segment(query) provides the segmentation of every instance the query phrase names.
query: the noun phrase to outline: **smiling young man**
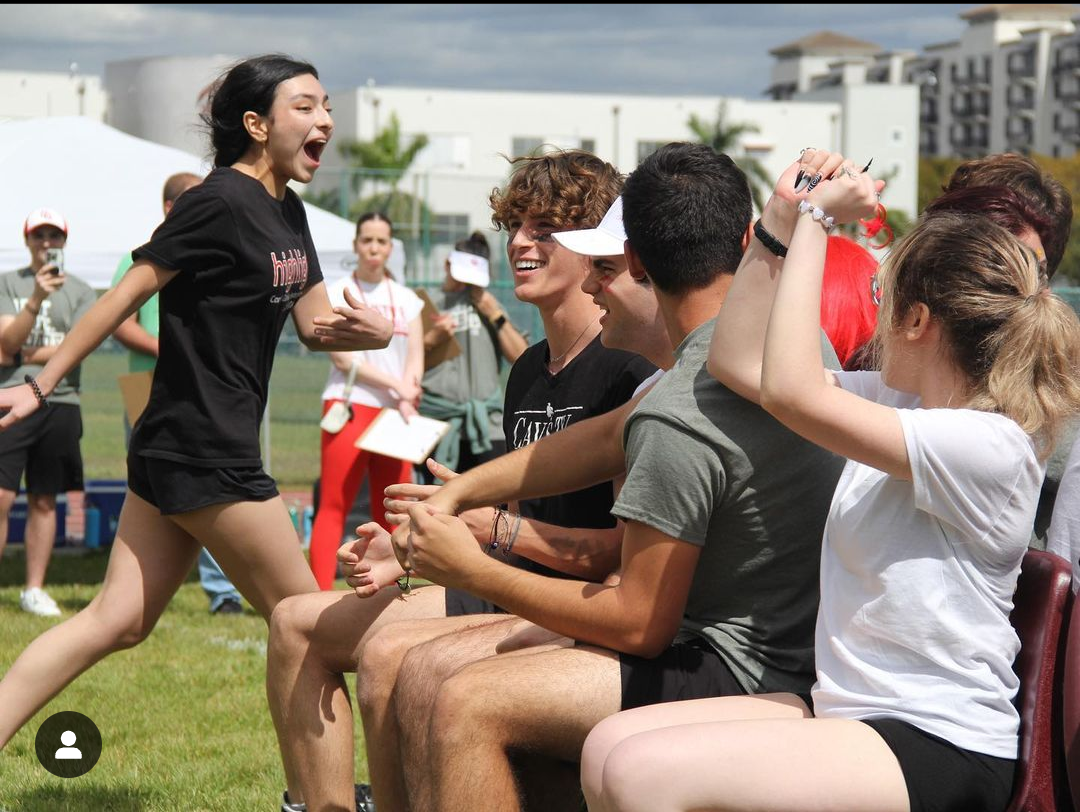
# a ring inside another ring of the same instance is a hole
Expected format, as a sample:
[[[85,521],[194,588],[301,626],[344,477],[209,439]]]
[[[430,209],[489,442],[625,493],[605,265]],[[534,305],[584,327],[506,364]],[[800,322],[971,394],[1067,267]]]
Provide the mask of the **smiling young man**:
[[[25,536],[26,550],[26,587],[20,597],[20,608],[33,614],[54,617],[62,614],[54,601],[42,588],[56,535],[56,494],[84,488],[80,441],[82,426],[79,399],[80,366],[75,366],[57,388],[51,403],[55,408],[40,411],[11,431],[0,434],[0,554],[7,540],[8,518],[25,471],[28,508]],[[69,229],[64,217],[53,209],[38,209],[26,217],[23,234],[31,257],[28,267],[0,276],[0,346],[7,363],[0,367],[0,389],[24,384],[24,376],[36,376],[75,323],[96,300],[93,290],[83,281],[68,274],[55,257],[66,245]]]
[[[595,227],[618,194],[622,178],[613,166],[588,153],[570,150],[519,161],[506,187],[492,193],[493,222],[509,234],[508,252],[517,299],[538,307],[547,337],[521,354],[507,383],[503,425],[508,448],[518,448],[624,403],[654,368],[637,355],[605,348],[599,340],[601,310],[580,287],[588,271],[587,259],[561,246],[552,235],[558,230]],[[431,586],[416,590],[405,600],[393,600],[398,590],[392,587],[365,601],[345,592],[299,596],[280,605],[271,626],[267,692],[285,731],[278,733],[291,789],[286,803],[346,804],[352,800],[352,716],[342,674],[357,670],[368,632],[400,619],[433,619],[460,628],[493,625],[506,616],[493,614],[495,606],[466,594]],[[473,511],[467,518],[477,541],[486,544],[493,529],[516,528],[515,564],[552,575],[565,571],[599,582],[615,566],[622,531],[610,514],[613,493],[611,481],[581,491],[522,503],[516,512],[495,523],[492,508]],[[397,776],[396,728],[385,728],[387,695],[393,686],[397,670],[389,665],[358,681],[371,774]],[[392,810],[404,804],[404,787],[395,779],[376,788],[380,809]],[[380,662],[392,662],[408,649],[379,652]],[[382,555],[401,574],[388,548]]]
[[[496,499],[550,492],[592,466],[589,457],[606,451],[570,442],[572,430],[455,478],[429,501],[440,513],[429,515],[427,506],[407,505],[412,525],[394,533],[400,556],[423,577],[474,592],[547,629],[577,641],[573,646],[553,644],[506,652],[466,665],[447,678],[440,664],[450,651],[470,645],[475,629],[436,637],[405,656],[394,704],[409,752],[407,774],[414,809],[523,809],[521,761],[576,762],[586,735],[597,722],[619,710],[683,698],[771,691],[784,684],[805,693],[813,682],[813,636],[821,530],[841,460],[797,438],[757,407],[716,382],[704,369],[713,323],[743,253],[752,208],[745,177],[729,158],[700,145],[670,144],[648,157],[628,179],[624,191],[630,276],[649,274],[677,361],[627,418],[623,438],[626,480],[612,512],[625,522],[620,579],[602,585],[546,579],[508,569],[495,557],[478,554],[449,512]],[[545,797],[540,808],[572,808],[575,796]],[[743,261],[762,262],[762,246],[756,242]],[[408,633],[391,626],[370,642],[373,649],[382,637]]]

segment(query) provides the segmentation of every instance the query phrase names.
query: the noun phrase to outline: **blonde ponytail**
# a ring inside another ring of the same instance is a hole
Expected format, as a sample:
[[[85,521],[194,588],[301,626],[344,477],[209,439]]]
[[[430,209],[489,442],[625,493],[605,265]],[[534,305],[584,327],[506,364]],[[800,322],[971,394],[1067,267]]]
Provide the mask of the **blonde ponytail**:
[[[966,404],[969,408],[1005,414],[1037,441],[1042,456],[1050,454],[1063,420],[1080,410],[1080,322],[1070,306],[1042,286],[1035,255],[1004,229],[984,217],[942,212],[926,216],[897,246],[883,266],[883,299],[876,338],[878,342],[918,303],[923,303],[944,328],[954,365],[967,380]]]

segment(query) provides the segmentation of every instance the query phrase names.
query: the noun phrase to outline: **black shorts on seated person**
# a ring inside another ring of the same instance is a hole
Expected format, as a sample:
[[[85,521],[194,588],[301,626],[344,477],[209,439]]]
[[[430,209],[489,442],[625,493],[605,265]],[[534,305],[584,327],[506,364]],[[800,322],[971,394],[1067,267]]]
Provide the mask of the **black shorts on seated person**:
[[[133,493],[160,510],[163,515],[179,514],[214,505],[240,501],[264,501],[279,495],[275,481],[259,466],[224,468],[194,466],[129,452],[128,459],[128,487]]]
[[[897,758],[906,783],[911,812],[1003,812],[1008,807],[1012,794],[1016,761],[962,749],[945,740],[898,719],[884,718],[862,720],[878,733]]]
[[[688,641],[675,643],[655,658],[649,659],[623,653],[619,654],[622,686],[621,710],[668,702],[747,694],[715,649],[703,638],[694,638]],[[809,709],[809,695],[798,695]]]

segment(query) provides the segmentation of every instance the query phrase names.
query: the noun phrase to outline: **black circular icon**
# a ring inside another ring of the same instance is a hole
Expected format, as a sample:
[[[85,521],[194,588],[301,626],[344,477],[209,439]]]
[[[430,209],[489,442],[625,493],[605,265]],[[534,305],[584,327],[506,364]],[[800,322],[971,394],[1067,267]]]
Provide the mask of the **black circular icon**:
[[[39,728],[35,742],[36,756],[46,770],[58,777],[71,778],[84,775],[95,766],[101,754],[102,746],[101,733],[92,720],[79,712],[65,711],[51,715]]]

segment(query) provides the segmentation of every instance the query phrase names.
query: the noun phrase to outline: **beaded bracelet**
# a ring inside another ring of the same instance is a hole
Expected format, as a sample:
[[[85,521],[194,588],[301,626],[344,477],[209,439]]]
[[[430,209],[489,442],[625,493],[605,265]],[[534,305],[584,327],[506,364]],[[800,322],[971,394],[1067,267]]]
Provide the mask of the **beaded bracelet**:
[[[813,220],[821,223],[826,232],[830,231],[835,225],[835,218],[826,214],[824,210],[804,199],[800,201],[798,208],[800,214],[810,213]]]
[[[37,382],[33,376],[26,374],[24,377],[24,381],[30,386],[34,395],[37,400],[40,407],[47,407],[48,403]]]

